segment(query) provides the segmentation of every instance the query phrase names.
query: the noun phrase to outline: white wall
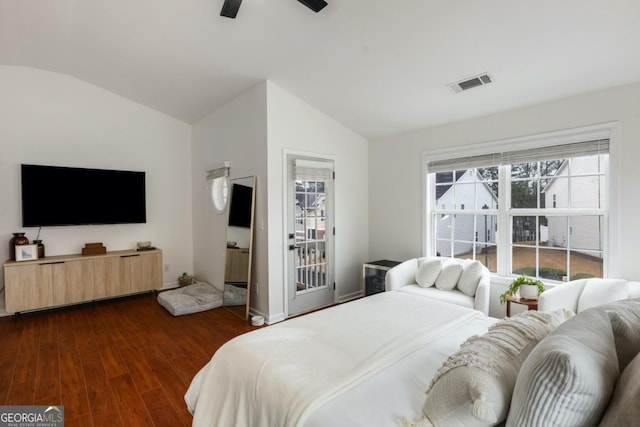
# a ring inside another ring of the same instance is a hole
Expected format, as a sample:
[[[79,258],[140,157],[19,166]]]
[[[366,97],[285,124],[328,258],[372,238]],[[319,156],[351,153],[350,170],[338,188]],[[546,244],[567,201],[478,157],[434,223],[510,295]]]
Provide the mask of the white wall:
[[[283,267],[284,269],[283,190],[282,158],[284,150],[299,150],[330,155],[336,159],[336,226],[339,231],[336,240],[336,281],[339,295],[343,297],[360,292],[360,265],[368,259],[368,222],[366,210],[361,209],[368,204],[367,175],[367,141],[337,122],[270,82],[262,82],[228,104],[194,124],[193,135],[193,175],[194,271],[197,277],[221,287],[224,280],[225,218],[214,213],[206,190],[205,171],[222,166],[225,160],[231,161],[231,177],[257,175],[256,225],[253,258],[251,310],[266,316],[269,323],[284,319],[285,314]],[[253,292],[257,283],[258,292]]]
[[[8,244],[12,232],[25,231],[32,240],[36,237],[37,228],[21,228],[20,189],[20,163],[27,163],[79,167],[145,171],[147,183],[147,224],[50,227],[43,228],[40,237],[44,241],[47,255],[79,253],[86,242],[103,242],[109,251],[135,248],[136,241],[149,240],[163,251],[164,263],[171,267],[163,276],[164,283],[175,283],[178,273],[192,270],[192,246],[190,152],[191,126],[185,123],[111,93],[70,76],[24,67],[0,66],[0,182],[0,259],[9,259]]]
[[[422,200],[421,154],[423,150],[468,145],[615,121],[619,123],[619,145],[612,147],[614,161],[611,165],[612,172],[619,175],[619,210],[611,213],[613,221],[619,223],[619,249],[612,269],[615,275],[632,280],[640,280],[640,247],[636,242],[640,241],[640,229],[636,220],[640,207],[637,185],[640,180],[640,169],[637,164],[640,154],[640,84],[634,84],[568,98],[471,120],[434,127],[403,135],[371,141],[369,148],[369,170],[370,254],[372,258],[407,259],[422,254],[423,216]],[[492,308],[492,315],[500,316],[505,310],[496,303]],[[492,301],[496,301],[501,289],[495,285],[492,290]]]
[[[283,316],[285,308],[284,277],[284,257],[285,231],[283,227],[283,199],[285,195],[283,189],[283,154],[285,150],[329,156],[335,159],[336,178],[335,183],[335,224],[336,230],[335,247],[335,278],[339,301],[352,298],[361,292],[362,263],[370,261],[368,253],[368,181],[368,143],[364,138],[272,83],[268,81],[268,154],[269,174],[268,178],[269,280],[269,318],[275,320]]]
[[[204,280],[222,289],[224,282],[224,273],[226,250],[226,215],[217,215],[212,206],[206,179],[206,171],[222,167],[225,160],[230,161],[230,179],[253,175],[257,176],[256,193],[256,205],[252,278],[253,283],[268,284],[268,258],[267,245],[268,233],[262,225],[266,223],[267,211],[266,199],[267,195],[267,120],[266,83],[262,82],[224,106],[195,123],[193,127],[192,177],[194,240],[194,273],[199,280]],[[268,292],[252,295],[251,306],[264,313],[268,313]]]

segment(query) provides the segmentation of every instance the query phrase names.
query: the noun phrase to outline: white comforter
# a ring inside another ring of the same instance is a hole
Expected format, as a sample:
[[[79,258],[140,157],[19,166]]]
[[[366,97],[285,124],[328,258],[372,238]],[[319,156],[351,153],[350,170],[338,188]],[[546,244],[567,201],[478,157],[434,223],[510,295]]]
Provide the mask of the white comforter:
[[[320,406],[406,355],[477,317],[482,316],[479,312],[457,306],[437,302],[397,292],[387,292],[297,318],[238,337],[224,345],[194,379],[185,397],[190,410],[194,413],[194,426],[300,426]]]

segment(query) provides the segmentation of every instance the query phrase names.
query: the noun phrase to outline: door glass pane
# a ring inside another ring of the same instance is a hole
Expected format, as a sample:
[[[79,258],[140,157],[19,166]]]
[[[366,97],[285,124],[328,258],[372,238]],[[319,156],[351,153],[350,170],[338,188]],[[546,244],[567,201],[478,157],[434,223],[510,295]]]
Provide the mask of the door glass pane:
[[[326,245],[326,208],[325,183],[320,181],[296,180],[295,184],[296,194],[296,237],[295,241],[297,254],[295,258],[296,278],[296,288],[298,292],[302,292],[327,286]]]

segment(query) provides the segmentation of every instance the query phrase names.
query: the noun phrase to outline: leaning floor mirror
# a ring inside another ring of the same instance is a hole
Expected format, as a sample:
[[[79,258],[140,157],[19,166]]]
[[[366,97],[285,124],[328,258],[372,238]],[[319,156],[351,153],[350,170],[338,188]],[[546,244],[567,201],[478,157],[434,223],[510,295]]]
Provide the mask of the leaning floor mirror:
[[[250,292],[254,223],[256,176],[230,179],[229,193],[228,216],[226,235],[226,256],[224,281],[223,306],[246,320],[249,316]]]

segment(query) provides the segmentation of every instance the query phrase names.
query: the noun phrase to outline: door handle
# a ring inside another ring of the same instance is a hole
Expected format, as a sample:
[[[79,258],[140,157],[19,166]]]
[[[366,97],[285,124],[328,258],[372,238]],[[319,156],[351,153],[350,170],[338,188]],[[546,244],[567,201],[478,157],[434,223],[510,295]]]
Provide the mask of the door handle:
[[[295,244],[291,244],[290,246],[289,244],[289,250],[293,250],[297,249],[297,246]]]

